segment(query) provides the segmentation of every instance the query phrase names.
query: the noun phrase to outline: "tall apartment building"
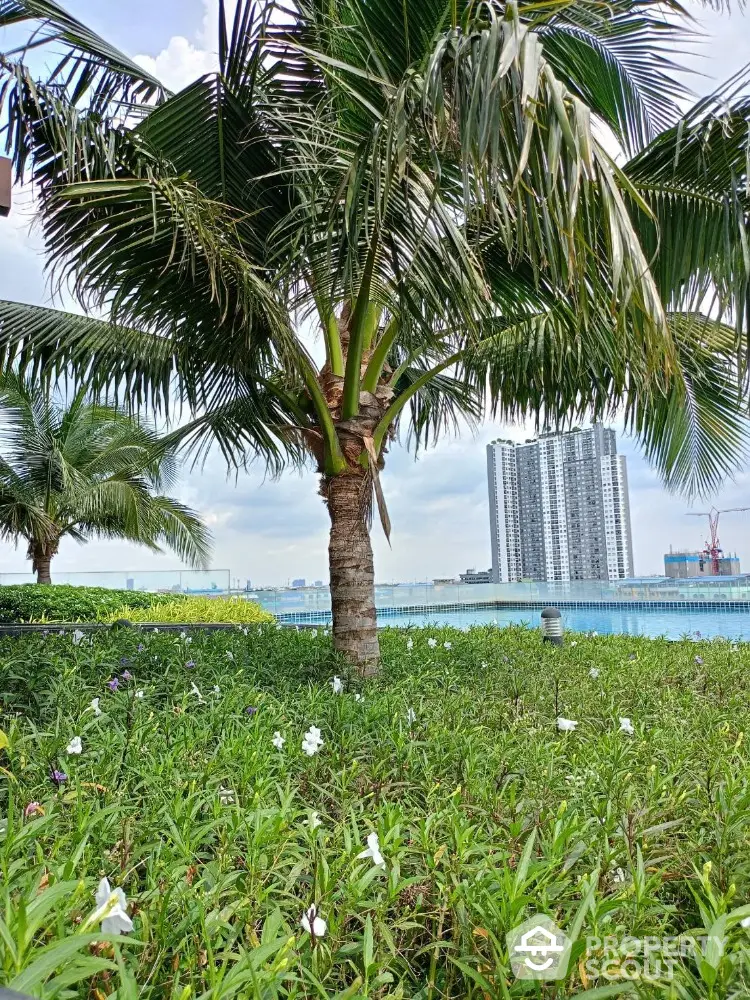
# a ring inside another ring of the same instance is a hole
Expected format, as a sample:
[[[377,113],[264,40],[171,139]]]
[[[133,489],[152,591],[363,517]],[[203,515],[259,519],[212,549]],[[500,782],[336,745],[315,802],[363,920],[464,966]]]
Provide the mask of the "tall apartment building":
[[[560,581],[595,579],[614,580],[634,575],[626,458],[617,454],[615,431],[597,425],[560,434],[547,434],[521,444],[499,440],[487,445],[493,582],[512,582],[525,579]]]

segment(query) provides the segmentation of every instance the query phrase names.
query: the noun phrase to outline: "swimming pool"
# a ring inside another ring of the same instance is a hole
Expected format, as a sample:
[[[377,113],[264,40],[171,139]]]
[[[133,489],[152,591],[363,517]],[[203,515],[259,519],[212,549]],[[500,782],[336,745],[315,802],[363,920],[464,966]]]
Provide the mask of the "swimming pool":
[[[625,634],[676,639],[689,635],[693,637],[714,638],[720,637],[733,640],[750,639],[750,611],[744,609],[708,608],[704,606],[695,608],[633,608],[601,605],[596,607],[561,608],[564,627],[567,631],[582,632],[595,631],[600,634]],[[401,613],[388,609],[378,614],[379,626],[402,627],[413,625],[441,624],[465,629],[473,625],[497,624],[499,628],[513,624],[539,625],[541,608],[532,607],[519,608],[491,607],[459,609],[436,608],[428,613],[409,611]],[[330,614],[321,614],[297,619],[306,624],[323,624],[330,621]]]

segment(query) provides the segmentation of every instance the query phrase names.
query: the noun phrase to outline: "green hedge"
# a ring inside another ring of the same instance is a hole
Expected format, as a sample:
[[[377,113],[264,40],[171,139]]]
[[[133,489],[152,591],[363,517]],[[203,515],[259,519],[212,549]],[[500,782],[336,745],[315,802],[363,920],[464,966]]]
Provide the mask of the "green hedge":
[[[92,622],[104,620],[118,610],[147,608],[159,604],[170,604],[182,600],[181,595],[169,594],[157,594],[101,588],[64,585],[42,586],[27,583],[26,585],[0,586],[0,624],[11,624],[35,622]]]

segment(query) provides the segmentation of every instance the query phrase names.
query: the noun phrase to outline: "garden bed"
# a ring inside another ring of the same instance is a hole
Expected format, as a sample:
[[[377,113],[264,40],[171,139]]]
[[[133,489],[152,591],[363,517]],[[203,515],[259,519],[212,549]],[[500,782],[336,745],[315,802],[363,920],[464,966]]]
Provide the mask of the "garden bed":
[[[208,633],[118,631],[0,640],[5,834],[0,853],[7,902],[0,931],[0,976],[5,985],[37,995],[176,997],[420,997],[570,997],[601,987],[630,988],[595,939],[676,935],[715,924],[726,946],[700,956],[688,947],[670,971],[686,997],[729,997],[746,983],[750,889],[748,755],[750,649],[744,645],[580,637],[555,650],[528,629],[383,630],[383,675],[367,684],[346,673],[323,630],[296,631],[267,625]],[[538,987],[513,979],[504,934],[534,912],[548,913],[575,938],[562,982]],[[94,920],[95,892],[103,876],[126,893],[133,932],[111,945]],[[299,922],[313,902],[327,925],[315,941]],[[667,998],[670,982],[637,985],[642,997]],[[560,731],[558,718],[578,723],[572,731]]]

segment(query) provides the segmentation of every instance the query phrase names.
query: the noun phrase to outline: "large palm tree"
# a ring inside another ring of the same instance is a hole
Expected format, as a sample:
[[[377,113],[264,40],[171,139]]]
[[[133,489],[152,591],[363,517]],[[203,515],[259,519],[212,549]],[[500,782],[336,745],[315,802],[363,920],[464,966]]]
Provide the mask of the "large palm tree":
[[[380,476],[389,444],[399,433],[420,447],[462,419],[531,417],[548,426],[586,414],[599,418],[621,411],[671,488],[709,492],[733,466],[744,447],[744,383],[748,301],[747,99],[731,91],[684,114],[669,55],[682,39],[679,3],[644,0],[518,2],[443,0],[292,0],[259,4],[239,0],[232,20],[219,5],[218,68],[176,95],[50,0],[0,0],[0,24],[29,25],[31,46],[52,45],[57,61],[45,80],[34,80],[21,52],[7,54],[2,64],[8,143],[19,179],[34,178],[53,279],[72,288],[83,308],[105,313],[104,321],[11,303],[0,304],[0,344],[5,362],[46,377],[72,373],[95,391],[117,392],[135,404],[166,408],[178,398],[193,418],[177,434],[199,453],[218,444],[230,464],[261,458],[276,472],[287,462],[314,461],[331,521],[329,556],[335,644],[366,672],[378,663],[369,519],[374,505],[390,530]],[[605,132],[630,160],[619,168],[598,140]],[[312,327],[320,334],[317,349],[303,332]],[[714,296],[711,321],[699,313]]]
[[[0,377],[0,538],[14,542],[24,539],[38,584],[51,584],[51,562],[65,536],[84,543],[93,538],[125,539],[159,552],[163,544],[193,565],[206,566],[210,551],[210,535],[198,515],[174,499],[159,492],[173,484],[176,470],[174,447],[165,446],[153,432],[116,407],[88,402],[82,390],[69,403],[21,380],[13,373]]]

